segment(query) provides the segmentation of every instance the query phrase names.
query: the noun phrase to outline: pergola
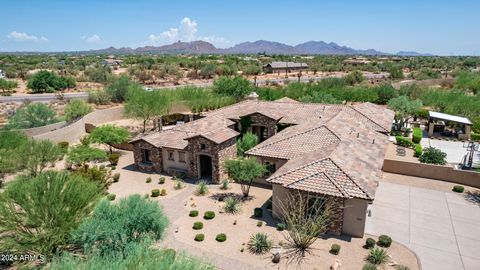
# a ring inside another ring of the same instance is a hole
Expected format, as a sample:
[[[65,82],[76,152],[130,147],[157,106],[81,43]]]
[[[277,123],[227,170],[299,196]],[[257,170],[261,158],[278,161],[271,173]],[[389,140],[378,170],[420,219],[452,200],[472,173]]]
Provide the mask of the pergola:
[[[441,132],[439,133],[445,132],[445,122],[454,123],[461,127],[454,130],[454,132],[458,138],[458,139],[463,140],[470,140],[470,136],[472,123],[468,118],[464,117],[458,116],[437,112],[429,111],[428,132],[428,136],[431,137],[434,135],[434,132]]]

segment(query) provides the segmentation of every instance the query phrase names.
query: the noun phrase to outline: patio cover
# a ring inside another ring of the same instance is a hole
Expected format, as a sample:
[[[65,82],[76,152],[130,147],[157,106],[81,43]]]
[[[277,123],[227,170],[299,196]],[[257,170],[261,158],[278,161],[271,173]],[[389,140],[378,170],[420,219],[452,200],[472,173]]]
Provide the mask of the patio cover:
[[[452,115],[447,114],[438,112],[429,111],[429,117],[432,118],[433,118],[446,121],[455,122],[467,125],[472,125],[472,123],[468,118]]]

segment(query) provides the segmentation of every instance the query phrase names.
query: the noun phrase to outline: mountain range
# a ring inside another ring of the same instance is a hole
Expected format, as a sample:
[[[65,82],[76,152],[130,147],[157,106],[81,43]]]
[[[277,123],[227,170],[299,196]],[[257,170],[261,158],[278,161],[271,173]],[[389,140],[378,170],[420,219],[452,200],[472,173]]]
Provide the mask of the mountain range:
[[[209,42],[199,40],[197,41],[185,42],[179,41],[171,44],[159,46],[147,46],[135,48],[123,47],[120,48],[110,47],[103,49],[84,51],[67,52],[65,53],[86,54],[139,54],[143,53],[160,54],[257,54],[261,53],[270,54],[295,54],[318,55],[387,55],[410,56],[431,56],[431,54],[425,54],[412,51],[402,51],[395,54],[378,51],[374,49],[361,50],[339,45],[333,42],[327,43],[323,41],[310,41],[293,46],[278,42],[262,40],[251,42],[245,42],[237,44],[229,48],[217,48]],[[19,54],[22,52],[15,52]]]

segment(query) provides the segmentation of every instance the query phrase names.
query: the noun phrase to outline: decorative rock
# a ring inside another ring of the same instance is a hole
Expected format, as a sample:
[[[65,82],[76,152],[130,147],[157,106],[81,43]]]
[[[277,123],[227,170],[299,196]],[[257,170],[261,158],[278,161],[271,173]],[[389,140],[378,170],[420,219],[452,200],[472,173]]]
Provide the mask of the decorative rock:
[[[336,270],[340,268],[341,266],[341,261],[338,259],[336,259],[334,264],[330,266],[330,270]]]
[[[279,252],[278,252],[274,254],[273,255],[272,262],[275,263],[279,263],[281,258],[281,256]]]

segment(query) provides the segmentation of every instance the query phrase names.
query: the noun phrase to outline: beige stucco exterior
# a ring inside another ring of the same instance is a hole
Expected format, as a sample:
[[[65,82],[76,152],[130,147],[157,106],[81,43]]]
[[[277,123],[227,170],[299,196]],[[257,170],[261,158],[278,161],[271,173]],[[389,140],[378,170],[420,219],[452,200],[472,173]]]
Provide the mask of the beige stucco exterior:
[[[364,235],[366,217],[368,202],[367,200],[357,199],[353,198],[351,199],[346,199],[344,202],[343,216],[342,233],[353,236],[358,237],[363,237]]]
[[[166,172],[175,171],[181,171],[188,172],[188,167],[189,157],[188,152],[175,149],[166,148],[162,148],[162,153],[163,167]],[[183,162],[180,161],[180,152],[183,152],[185,157],[185,161]],[[169,152],[173,152],[173,159],[169,159]]]

